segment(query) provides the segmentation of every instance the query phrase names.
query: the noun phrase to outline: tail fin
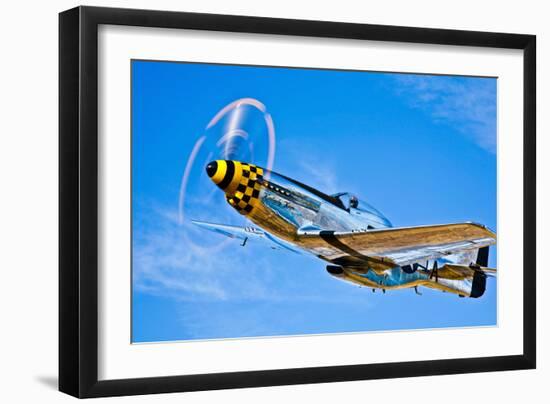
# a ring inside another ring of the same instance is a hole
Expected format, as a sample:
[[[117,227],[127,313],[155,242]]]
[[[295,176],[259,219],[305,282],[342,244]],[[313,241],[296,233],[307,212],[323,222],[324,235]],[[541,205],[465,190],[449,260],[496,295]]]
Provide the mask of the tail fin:
[[[487,276],[495,276],[496,270],[491,268],[476,266],[453,264],[445,264],[439,271],[438,276],[433,284],[427,286],[437,289],[439,285],[445,286],[446,288],[453,289],[454,293],[464,296],[475,298],[481,297],[485,293]]]
[[[489,276],[494,277],[496,276],[496,269],[492,268],[488,268],[489,254],[489,246],[479,248],[476,263],[480,268],[479,269]]]
[[[470,293],[470,297],[475,298],[481,297],[484,293],[486,289],[486,278],[487,278],[484,272],[480,271],[474,271],[473,275],[471,292]]]
[[[482,267],[486,267],[488,266],[489,252],[489,246],[488,246],[478,249],[478,253],[476,261],[476,264]]]

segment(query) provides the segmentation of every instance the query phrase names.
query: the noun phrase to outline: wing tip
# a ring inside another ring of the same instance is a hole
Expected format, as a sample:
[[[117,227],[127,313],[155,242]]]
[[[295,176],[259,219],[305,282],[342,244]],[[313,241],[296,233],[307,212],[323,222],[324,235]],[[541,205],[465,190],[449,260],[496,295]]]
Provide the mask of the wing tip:
[[[490,236],[496,240],[496,232],[492,230],[492,229],[485,225],[480,223],[471,221],[470,221],[465,222],[465,223],[482,229],[488,233],[489,233]]]
[[[496,278],[497,274],[497,269],[495,268],[494,268],[485,267],[481,268],[481,272],[482,270],[484,274],[490,277]]]
[[[207,228],[212,227],[213,223],[203,222],[204,221],[195,220],[191,219],[190,221],[191,223],[200,227]]]

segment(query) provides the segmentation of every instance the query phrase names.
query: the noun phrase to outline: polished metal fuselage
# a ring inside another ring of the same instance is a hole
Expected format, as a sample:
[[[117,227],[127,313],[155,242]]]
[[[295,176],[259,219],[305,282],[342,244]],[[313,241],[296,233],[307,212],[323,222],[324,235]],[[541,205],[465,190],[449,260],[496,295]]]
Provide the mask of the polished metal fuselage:
[[[433,268],[441,268],[451,264],[469,264],[475,261],[476,250],[471,250],[419,263],[421,268],[411,273],[406,273],[397,265],[363,256],[331,235],[336,232],[362,233],[390,228],[392,224],[381,213],[371,206],[357,200],[347,204],[340,197],[327,195],[311,187],[279,174],[246,163],[228,162],[228,166],[234,173],[245,173],[252,167],[254,172],[252,181],[247,175],[245,179],[234,174],[230,179],[227,174],[216,172],[219,181],[224,183],[224,190],[228,203],[265,231],[286,243],[312,254],[342,269],[338,273],[329,271],[336,278],[370,288],[387,290],[424,286],[465,296],[471,291],[475,273],[463,275],[448,271],[434,279]],[[251,194],[251,189],[257,190],[252,197],[246,198],[245,194]],[[334,253],[341,253],[342,258],[333,259]],[[418,229],[418,234],[422,235],[422,229]]]

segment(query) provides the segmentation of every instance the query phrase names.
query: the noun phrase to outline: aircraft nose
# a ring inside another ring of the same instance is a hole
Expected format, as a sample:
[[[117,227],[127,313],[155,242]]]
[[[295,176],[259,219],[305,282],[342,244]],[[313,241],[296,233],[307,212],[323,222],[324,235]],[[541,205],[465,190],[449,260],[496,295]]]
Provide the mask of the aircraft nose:
[[[213,161],[209,163],[208,163],[206,167],[206,171],[207,175],[211,178],[216,174],[218,163],[217,165],[217,161]]]
[[[242,170],[240,170],[240,163],[229,160],[215,160],[207,164],[206,169],[206,173],[217,186],[225,192],[233,192],[240,180],[240,175]]]
[[[260,193],[264,170],[262,168],[252,164],[231,160],[216,160],[208,163],[205,168],[207,174],[212,182],[218,186],[225,194],[227,202],[241,214],[248,215],[254,207],[260,204]]]

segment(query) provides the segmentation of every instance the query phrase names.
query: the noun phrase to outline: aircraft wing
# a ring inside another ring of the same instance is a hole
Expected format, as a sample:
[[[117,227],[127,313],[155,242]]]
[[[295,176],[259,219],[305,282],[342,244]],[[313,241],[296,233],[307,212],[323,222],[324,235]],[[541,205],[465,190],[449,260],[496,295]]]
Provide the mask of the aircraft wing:
[[[380,269],[408,265],[413,263],[440,258],[445,256],[473,250],[488,246],[496,243],[496,234],[484,226],[468,222],[462,223],[369,230],[364,230],[347,232],[327,231],[310,231],[298,233],[301,244],[324,258],[342,266],[363,266],[367,263],[371,268]]]
[[[285,249],[297,253],[298,251],[290,247],[281,240],[278,239],[266,232],[255,227],[244,227],[229,225],[211,223],[192,220],[192,223],[204,229],[235,239],[241,240],[241,245],[244,247],[249,240],[259,240],[273,249]]]

